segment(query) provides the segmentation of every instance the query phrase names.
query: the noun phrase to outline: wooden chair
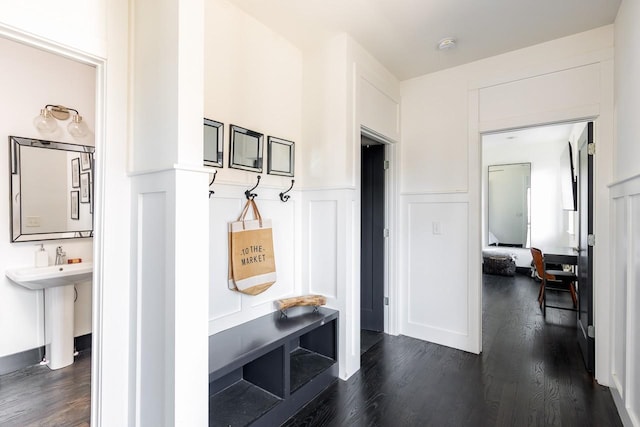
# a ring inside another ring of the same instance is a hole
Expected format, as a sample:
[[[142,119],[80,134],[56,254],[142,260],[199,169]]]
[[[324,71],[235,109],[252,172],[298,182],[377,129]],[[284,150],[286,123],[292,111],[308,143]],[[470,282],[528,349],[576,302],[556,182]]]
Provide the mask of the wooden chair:
[[[541,282],[539,291],[538,300],[540,307],[543,311],[543,316],[546,316],[546,307],[573,311],[577,311],[577,296],[575,286],[577,281],[577,277],[573,272],[560,270],[545,270],[543,251],[537,248],[532,247],[530,248],[537,274],[540,278]],[[561,291],[570,293],[572,298],[573,304],[573,308],[558,306],[548,305],[546,295],[547,290]]]

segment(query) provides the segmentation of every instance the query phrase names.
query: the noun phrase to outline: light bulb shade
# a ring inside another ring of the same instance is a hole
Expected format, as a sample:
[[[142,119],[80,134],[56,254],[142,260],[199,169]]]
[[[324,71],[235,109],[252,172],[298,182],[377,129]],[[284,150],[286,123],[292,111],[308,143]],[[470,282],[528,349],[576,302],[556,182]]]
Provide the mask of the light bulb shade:
[[[53,133],[57,128],[57,123],[50,113],[47,109],[41,109],[40,114],[34,118],[33,123],[38,130],[43,133]]]
[[[88,133],[88,128],[86,124],[82,119],[82,116],[78,115],[79,114],[74,114],[71,121],[67,127],[68,132],[74,137],[79,137],[77,138],[85,137]]]

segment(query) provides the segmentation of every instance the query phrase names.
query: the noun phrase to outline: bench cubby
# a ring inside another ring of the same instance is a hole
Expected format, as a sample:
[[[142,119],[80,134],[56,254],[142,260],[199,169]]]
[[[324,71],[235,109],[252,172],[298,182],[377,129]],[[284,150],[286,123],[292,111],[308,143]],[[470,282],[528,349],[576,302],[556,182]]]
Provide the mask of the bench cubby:
[[[281,316],[280,312],[272,313],[209,336],[209,426],[269,426],[278,425],[285,421],[336,379],[338,372],[338,347],[337,343],[338,323],[338,312],[321,306],[316,312],[310,307],[295,307],[287,310],[287,317]]]

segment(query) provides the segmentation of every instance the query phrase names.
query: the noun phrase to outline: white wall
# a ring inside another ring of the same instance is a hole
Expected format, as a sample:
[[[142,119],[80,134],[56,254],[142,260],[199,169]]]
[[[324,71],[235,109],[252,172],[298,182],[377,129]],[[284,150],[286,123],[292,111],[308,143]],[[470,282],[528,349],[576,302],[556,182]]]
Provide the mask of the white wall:
[[[46,104],[62,104],[79,110],[90,129],[95,130],[96,72],[94,67],[82,64],[0,37],[0,54],[4,66],[0,69],[0,93],[12,101],[0,104],[0,115],[4,118],[0,123],[0,139],[6,142],[11,135],[88,145],[93,145],[93,135],[80,139],[74,139],[65,130],[66,122],[60,122],[58,131],[52,135],[42,135],[33,127],[32,120]],[[11,282],[3,274],[0,278],[0,297],[4,308],[0,313],[0,356],[8,355],[38,347],[44,344],[43,329],[43,292],[27,290]],[[36,243],[10,243],[9,226],[0,228],[0,272],[16,267],[34,265],[34,253],[37,248]],[[74,336],[84,335],[92,331],[91,306],[92,302],[91,283],[78,284],[78,299],[75,304]],[[93,260],[92,239],[69,239],[58,241],[45,241],[44,246],[49,255],[50,264],[55,263],[55,246],[62,245],[69,258],[79,257],[87,261]],[[10,212],[9,199],[9,149],[0,150],[0,176],[5,183],[0,188],[0,223],[8,225]],[[40,179],[47,180],[47,173],[43,171]]]
[[[26,0],[18,2],[6,1],[0,2],[0,22],[8,27],[14,28],[22,32],[91,54],[105,57],[107,48],[106,32],[107,22],[105,18],[108,0],[68,0],[62,3],[39,0]],[[122,21],[118,25],[123,25]]]
[[[299,161],[308,144],[301,136],[302,98],[302,53],[286,40],[225,0],[207,1],[205,11],[205,62],[204,117],[224,123],[224,168],[217,170],[216,180],[211,188],[215,193],[209,200],[210,247],[209,296],[209,334],[214,333],[271,312],[275,310],[273,300],[302,294],[305,287],[300,279],[300,258],[299,243],[301,234],[299,216],[300,197],[297,191],[303,180],[304,165]],[[263,170],[259,187],[255,191],[258,195],[256,202],[263,217],[272,219],[277,276],[277,282],[267,291],[257,296],[244,295],[228,289],[228,223],[237,219],[246,200],[243,192],[256,184],[258,174],[229,168],[229,140],[231,123],[263,134]],[[295,187],[287,204],[280,201],[279,194],[290,186],[292,178],[267,174],[267,135],[295,142]]]
[[[626,425],[640,426],[640,370],[637,362],[640,358],[640,330],[637,326],[640,321],[638,310],[640,306],[640,148],[636,140],[640,129],[637,117],[640,112],[640,84],[637,78],[640,72],[640,29],[637,24],[640,19],[640,5],[637,1],[624,0],[619,9],[615,24],[615,85],[616,135],[615,184],[611,186],[612,232],[612,253],[610,261],[614,267],[610,278],[613,284],[612,309],[612,334],[611,359],[612,393],[620,414]]]
[[[475,352],[481,351],[480,329],[481,321],[481,187],[482,175],[480,133],[594,117],[598,117],[596,128],[600,146],[596,164],[596,231],[599,241],[596,251],[596,319],[602,338],[607,336],[609,315],[608,260],[608,218],[606,185],[611,175],[613,121],[612,66],[613,27],[608,26],[402,82],[401,209],[403,235],[400,252],[400,278],[407,307],[400,319],[400,332],[410,331],[418,337]],[[419,255],[441,270],[464,272],[446,280],[448,292],[465,296],[456,300],[438,297],[441,284],[437,280],[417,281],[436,272],[408,262]],[[604,384],[608,384],[608,343],[605,337],[598,342],[596,376]],[[410,313],[419,311],[444,313],[436,323],[427,319],[411,319]],[[443,223],[441,235],[434,234],[432,228],[421,226],[426,221]],[[452,239],[455,243],[440,250],[438,245],[430,245],[436,239]],[[415,209],[423,202],[432,207],[428,212]],[[455,216],[448,213],[455,205],[463,215]],[[466,229],[469,233],[463,237],[456,234],[458,229]],[[410,243],[421,239],[425,244],[416,246]],[[459,319],[466,314],[467,323],[460,324]],[[430,298],[413,298],[420,295],[430,295]],[[419,294],[413,294],[414,289],[421,289]]]

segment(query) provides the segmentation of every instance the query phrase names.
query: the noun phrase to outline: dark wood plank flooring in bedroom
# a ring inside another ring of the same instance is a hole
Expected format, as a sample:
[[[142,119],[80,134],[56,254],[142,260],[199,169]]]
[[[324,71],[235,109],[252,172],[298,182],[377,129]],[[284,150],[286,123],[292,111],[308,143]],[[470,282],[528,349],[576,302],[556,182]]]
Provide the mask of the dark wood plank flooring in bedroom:
[[[347,381],[337,381],[287,422],[286,426],[614,426],[622,426],[608,388],[596,384],[585,370],[576,339],[575,322],[571,312],[548,309],[546,321],[542,316],[536,301],[539,284],[525,276],[507,277],[485,275],[483,287],[483,354],[475,355],[402,336],[386,336],[362,356],[362,369]]]

